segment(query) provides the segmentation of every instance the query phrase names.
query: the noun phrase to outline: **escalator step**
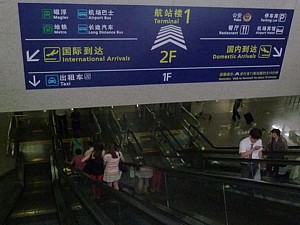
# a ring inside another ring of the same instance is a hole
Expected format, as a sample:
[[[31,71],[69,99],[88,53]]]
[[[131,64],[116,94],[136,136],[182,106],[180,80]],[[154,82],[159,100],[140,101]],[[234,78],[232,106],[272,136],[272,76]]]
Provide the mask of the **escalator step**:
[[[50,225],[54,224],[57,225],[58,223],[56,210],[51,212],[52,211],[47,210],[43,211],[44,210],[40,210],[38,213],[40,214],[36,214],[36,212],[28,211],[23,211],[25,212],[19,214],[15,214],[11,215],[10,219],[6,222],[6,225]]]

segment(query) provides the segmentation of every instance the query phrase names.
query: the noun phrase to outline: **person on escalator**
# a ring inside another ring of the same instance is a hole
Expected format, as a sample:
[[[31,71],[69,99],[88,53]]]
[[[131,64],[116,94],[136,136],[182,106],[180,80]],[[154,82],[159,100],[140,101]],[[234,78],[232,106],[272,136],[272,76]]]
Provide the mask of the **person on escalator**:
[[[104,165],[103,157],[104,153],[103,145],[98,143],[94,145],[94,149],[93,151],[89,157],[84,157],[83,161],[85,162],[85,166],[83,170],[86,173],[94,180],[99,181],[97,182],[102,182],[103,179]],[[92,184],[92,198],[95,200],[100,198],[101,191],[100,187],[94,184]]]
[[[56,118],[58,127],[58,133],[61,137],[65,135],[68,135],[68,129],[67,114],[67,110],[63,109],[59,109],[55,111]]]
[[[75,170],[76,169],[83,170],[83,169],[85,165],[84,161],[83,163],[82,160],[85,157],[82,155],[82,151],[81,149],[77,149],[75,150],[76,156],[73,157],[71,161],[66,160],[66,164],[67,163],[71,165],[74,165]]]
[[[104,155],[104,161],[105,167],[103,179],[109,186],[115,188],[113,189],[119,190],[119,186],[118,181],[120,180],[122,173],[119,168],[119,162],[121,159],[124,163],[125,160],[121,152],[116,150],[115,145],[112,143],[111,142],[108,146],[108,153]]]
[[[149,186],[150,180],[153,176],[153,168],[146,166],[141,166],[138,170],[136,174],[139,179],[138,182],[137,192],[140,193],[148,193]]]
[[[270,131],[271,135],[271,139],[266,147],[266,151],[270,152],[272,154],[268,155],[267,159],[284,160],[285,158],[284,152],[288,150],[288,146],[287,141],[281,134],[281,131],[278,129],[273,129]],[[286,165],[282,165],[269,163],[266,166],[266,171],[268,176],[271,176],[275,178],[278,177],[279,174],[278,174],[280,166],[284,166]]]
[[[84,156],[89,158],[89,157],[92,153],[94,150],[94,145],[93,141],[89,141],[88,144],[88,149],[84,152]]]
[[[238,110],[239,110],[240,107],[242,107],[243,103],[242,99],[236,99],[234,102],[233,108],[232,111],[232,120],[235,121],[238,119],[239,121],[241,117]]]
[[[71,114],[70,117],[72,121],[71,124],[72,124],[72,128],[73,132],[75,131],[79,131],[81,129],[80,120],[80,111],[79,113],[78,109],[75,108]]]
[[[160,169],[154,169],[153,171],[153,175],[151,179],[151,192],[160,192],[161,190],[161,185],[163,173],[162,172]]]
[[[261,141],[262,132],[261,130],[257,128],[252,128],[249,133],[249,137],[242,139],[239,145],[239,153],[241,158],[250,159],[262,159],[262,139]],[[241,166],[241,176],[244,178],[249,178],[254,179],[257,172],[260,172],[260,164],[257,162],[253,161],[253,162],[250,161],[240,162]]]
[[[81,139],[78,131],[75,131],[73,134],[73,136],[71,140],[70,147],[70,153],[74,156],[76,155],[75,151],[77,150],[75,149],[80,149],[82,153],[83,151],[83,144],[82,139]]]

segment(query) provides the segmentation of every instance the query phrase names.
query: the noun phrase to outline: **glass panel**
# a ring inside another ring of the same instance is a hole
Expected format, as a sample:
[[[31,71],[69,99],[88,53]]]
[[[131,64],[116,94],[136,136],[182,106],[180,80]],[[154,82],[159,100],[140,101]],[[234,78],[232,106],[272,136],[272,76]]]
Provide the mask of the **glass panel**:
[[[75,177],[74,182],[76,179],[77,186],[86,199],[90,199],[94,201],[103,212],[117,225],[126,224],[138,225],[143,224],[148,225],[157,224],[161,224],[160,222],[145,213],[138,208],[134,207],[130,204],[112,193],[113,192],[107,191],[108,187],[103,187],[103,183],[96,184],[87,177]],[[125,186],[123,190],[126,190]]]
[[[247,223],[247,225],[268,224],[272,225],[281,224],[297,224],[299,221],[300,194],[267,188],[260,187],[260,188],[242,185],[226,185],[225,193],[226,205],[228,216],[229,224],[243,224]]]

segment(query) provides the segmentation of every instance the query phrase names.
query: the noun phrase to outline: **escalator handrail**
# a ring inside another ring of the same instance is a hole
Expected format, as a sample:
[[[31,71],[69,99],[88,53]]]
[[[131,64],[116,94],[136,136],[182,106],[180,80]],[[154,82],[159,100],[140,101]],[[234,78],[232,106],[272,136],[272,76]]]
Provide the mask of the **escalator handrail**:
[[[168,143],[171,147],[172,151],[173,150],[172,152],[174,152],[174,154],[165,154],[164,152],[164,156],[168,156],[167,157],[169,156],[174,157],[174,155],[177,159],[177,157],[180,158],[180,154],[176,151],[176,149],[172,143],[167,137],[165,133],[160,129],[159,131],[160,131],[164,138]]]
[[[206,136],[201,132],[199,130],[195,125],[191,124],[190,123],[190,128],[192,128],[206,141],[212,148],[217,149],[238,149],[238,147],[230,146],[229,148],[228,146],[222,147],[216,146],[211,142],[210,141],[207,137],[206,139]]]
[[[12,128],[12,124],[13,116],[10,120],[8,131],[7,138],[7,144],[6,151],[6,155],[11,155],[10,143],[12,138],[11,136]]]
[[[60,144],[62,145],[63,142],[62,137],[59,136],[57,130],[56,118],[55,111],[53,110],[48,113],[50,113],[51,123],[52,121],[53,134],[52,141],[53,147],[55,151],[58,151],[57,144],[61,143]],[[67,157],[64,150],[63,152],[62,150],[62,152],[64,159],[67,159]],[[55,158],[55,153],[54,156]],[[63,146],[59,146],[61,147]]]
[[[295,165],[300,165],[300,161],[299,160],[281,159],[267,159],[269,158],[263,159],[256,159],[240,158],[238,154],[237,153],[237,157],[224,157],[218,156],[220,157],[210,156],[203,156],[201,153],[203,152],[198,152],[196,153],[181,153],[180,156],[178,156],[170,154],[166,154],[164,155],[165,157],[174,158],[182,158],[182,157],[191,159],[191,160],[195,159],[199,159],[215,161],[226,161],[245,162],[250,162],[267,163],[271,163],[284,165],[288,164]]]
[[[235,146],[231,146],[227,147],[229,146],[222,147],[216,146],[207,138],[206,137],[202,132],[200,132],[198,128],[192,124],[189,124],[190,128],[192,128],[207,142],[212,148],[217,149],[238,149],[239,147]],[[296,150],[300,150],[300,146],[289,146],[289,150],[291,149]]]
[[[189,115],[196,123],[198,127],[200,127],[200,123],[198,119],[193,115],[182,105],[181,104],[181,109],[183,109],[183,111]]]
[[[127,131],[127,139],[129,136],[129,134],[132,136],[140,151],[141,152],[143,152],[143,148],[142,147],[138,141],[138,140],[135,135],[133,131],[129,129]]]
[[[193,154],[202,156],[207,154],[210,155],[219,155],[217,154],[225,155],[236,154],[238,157],[239,155],[238,149],[228,149],[218,150],[212,149],[210,150],[206,150],[187,152],[183,152],[180,154]],[[290,155],[295,155],[295,154],[300,156],[300,149],[295,150],[279,151],[274,152],[268,151],[262,151],[262,154],[265,155],[275,155],[279,153],[283,153],[285,156]]]
[[[97,129],[96,130],[96,134],[97,134],[101,135],[102,131],[102,130],[97,117],[94,111],[91,109],[90,111],[94,121],[94,125],[95,124]]]
[[[60,176],[62,176],[72,190],[80,201],[88,211],[97,224],[106,225],[114,225],[114,224],[106,214],[98,207],[97,207],[96,203],[87,200],[72,182],[65,173],[61,167],[58,167],[58,169]]]
[[[90,180],[93,184],[98,185],[104,190],[108,192],[118,198],[126,202],[130,205],[142,211],[149,216],[165,224],[179,225],[190,224],[185,222],[185,220],[193,220],[193,218],[179,218],[174,216],[177,212],[170,208],[168,208],[168,210],[163,209],[153,203],[149,203],[149,201],[144,200],[128,194],[126,192],[118,191],[101,182],[98,182],[90,178],[92,180]],[[77,172],[82,176],[89,176],[80,171]],[[140,167],[140,165],[129,163],[127,164],[134,165]],[[185,217],[189,217],[187,216],[185,215]]]
[[[296,194],[299,195],[300,191],[300,185],[295,184],[281,183],[275,183],[264,181],[258,181],[251,179],[246,179],[241,177],[237,177],[225,175],[215,174],[210,174],[203,172],[192,170],[190,168],[186,167],[182,167],[174,169],[169,169],[169,168],[154,166],[156,167],[150,166],[154,169],[157,169],[163,171],[161,172],[166,172],[173,175],[178,178],[182,176],[183,177],[194,177],[197,179],[206,179],[227,184],[230,183],[245,185],[250,185],[251,187],[260,188],[262,187],[276,190],[280,190],[284,189],[284,191],[291,192]],[[140,165],[130,164],[133,166],[138,166]]]
[[[264,163],[268,163],[284,165],[300,165],[300,161],[296,160],[289,160],[271,159],[249,159],[236,157],[219,157],[201,156],[194,156],[190,158],[193,159],[199,159],[215,161],[220,161],[225,162],[223,161],[246,162],[253,162]],[[170,155],[166,155],[167,157],[174,158],[181,158],[185,156],[181,155],[181,157],[177,157]]]
[[[111,115],[113,120],[117,125],[118,129],[119,129],[120,133],[123,133],[123,130],[121,126],[114,113],[111,107],[109,110],[109,114]]]
[[[73,217],[69,215],[68,207],[66,207],[66,206],[61,189],[59,184],[60,180],[58,173],[57,166],[56,154],[54,152],[50,152],[50,164],[52,173],[51,174],[52,178],[51,180],[53,193],[54,193],[57,212],[59,219],[61,225],[70,225],[74,224],[75,221]],[[54,138],[52,139],[53,143],[53,147],[56,140]]]
[[[64,177],[67,182],[78,198],[87,210],[97,222],[97,224],[106,225],[113,225],[113,224],[109,218],[107,220],[107,216],[102,212],[102,213],[98,211],[96,212],[95,208],[90,205],[95,203],[88,202],[76,188],[73,184],[73,187],[72,184],[65,173],[64,174],[63,170],[60,165],[58,165],[56,152],[57,154],[58,150],[57,147],[54,143],[57,143],[59,137],[56,132],[55,116],[53,112],[51,115],[53,124],[54,134],[52,139],[53,143],[52,162],[54,167],[53,169],[53,173],[55,172],[59,174],[55,175],[52,181],[53,182],[53,188],[55,188],[59,187],[58,186],[56,182],[58,181],[59,177]],[[67,225],[72,224],[72,219],[68,218],[66,215],[67,212],[65,211],[63,206],[63,202],[59,201],[55,201],[57,202],[57,207],[59,207],[59,212],[60,219],[62,223]],[[61,193],[58,188],[56,192],[54,189],[56,197],[60,198],[61,194]],[[64,159],[66,157],[63,150],[63,155]]]
[[[126,131],[122,129],[121,125],[120,124],[115,115],[115,114],[111,107],[109,110],[109,114],[111,119],[108,120],[113,122],[113,127],[117,126],[116,129],[117,130],[112,133],[114,133],[114,137],[115,139],[117,138],[119,143],[117,143],[121,146],[122,146],[125,140],[123,139],[127,138],[123,135],[126,134]],[[109,122],[108,123],[109,125]],[[117,132],[119,133],[116,133]]]
[[[161,128],[163,133],[163,130],[166,130],[171,137],[176,143],[179,147],[182,152],[184,148],[182,146],[179,142],[175,137],[173,134],[167,127],[163,126]],[[176,147],[174,146],[173,146],[174,148]]]
[[[115,134],[113,129],[109,123],[108,121],[107,124],[107,125],[110,131],[113,135],[114,142],[118,144],[117,145],[121,146],[122,147],[121,141],[122,142],[119,138],[118,135]]]
[[[154,122],[156,121],[156,116],[154,112],[147,106],[145,106],[146,111],[150,114]]]
[[[0,180],[1,180],[10,174],[14,171],[16,172],[15,181],[15,185],[16,189],[14,190],[13,197],[9,202],[13,203],[10,205],[9,203],[8,206],[6,209],[6,214],[2,219],[1,217],[0,222],[4,222],[2,223],[5,224],[4,221],[8,220],[10,215],[12,213],[18,200],[21,196],[24,186],[24,156],[22,152],[18,151],[18,149],[17,148],[16,155],[16,164],[15,169],[12,170],[3,175],[1,179]]]
[[[17,140],[16,139],[16,128],[17,130],[16,124],[17,126],[16,119],[17,119],[16,116],[12,116],[10,120],[8,131],[7,138],[6,155],[12,157],[12,158],[15,157],[16,151]],[[14,144],[12,147],[12,143]]]
[[[136,159],[139,159],[140,163],[140,165],[146,165],[146,162],[143,156],[138,153],[134,145],[131,141],[128,141],[127,149],[128,148],[129,150],[129,146],[132,146],[133,150],[137,157]]]

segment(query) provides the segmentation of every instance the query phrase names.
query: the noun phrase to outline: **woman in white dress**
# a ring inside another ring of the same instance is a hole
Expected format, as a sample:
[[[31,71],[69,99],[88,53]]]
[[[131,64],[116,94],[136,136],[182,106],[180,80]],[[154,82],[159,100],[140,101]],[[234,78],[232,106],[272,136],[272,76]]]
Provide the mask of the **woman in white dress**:
[[[115,148],[114,144],[109,144],[108,147],[108,153],[104,155],[104,162],[105,168],[104,172],[103,181],[107,182],[107,184],[117,190],[119,190],[119,187],[118,182],[121,177],[122,172],[119,169],[119,162],[120,160],[124,161],[124,158],[121,152],[120,151],[116,151]]]

